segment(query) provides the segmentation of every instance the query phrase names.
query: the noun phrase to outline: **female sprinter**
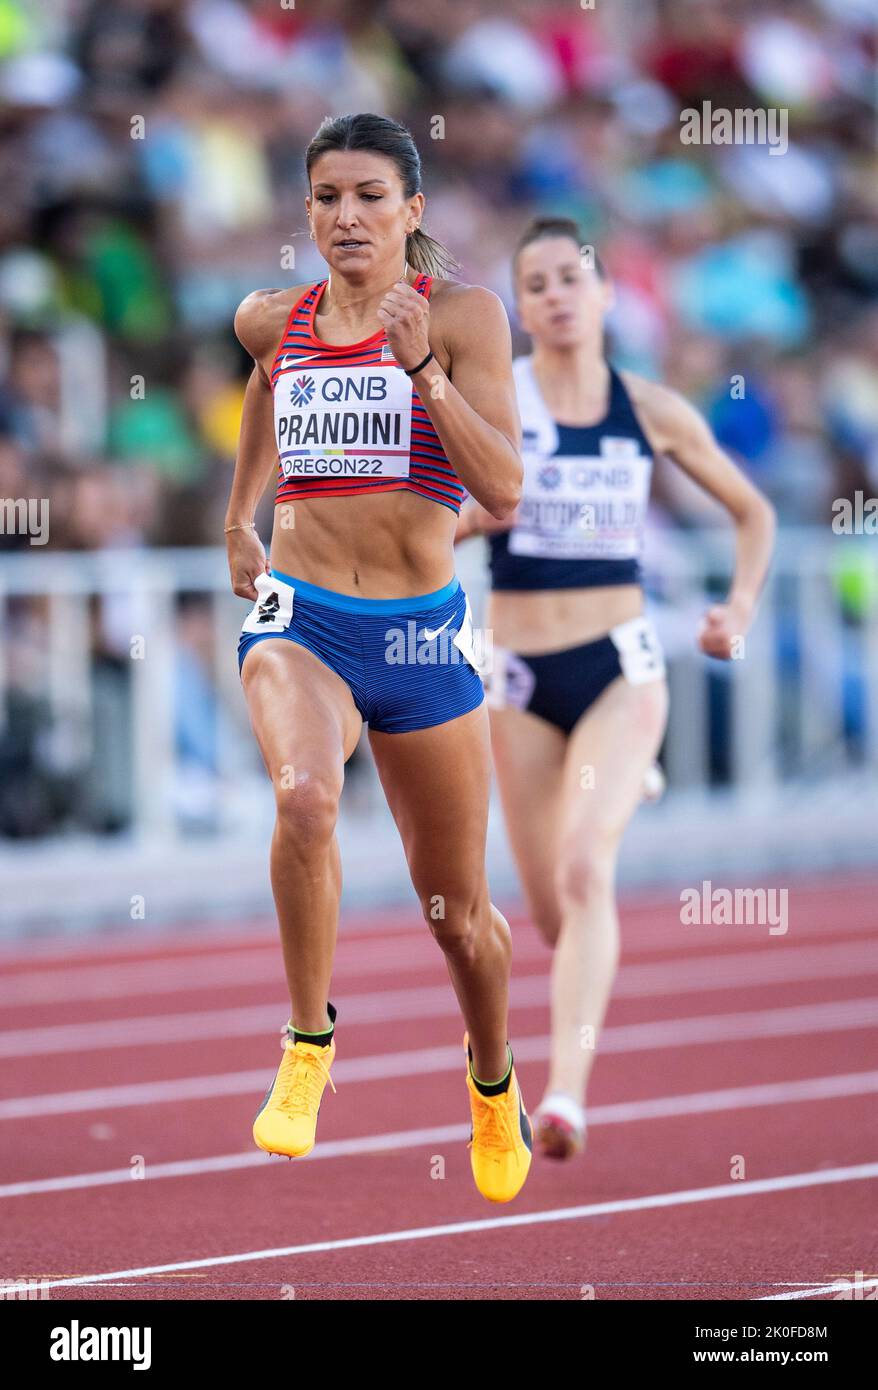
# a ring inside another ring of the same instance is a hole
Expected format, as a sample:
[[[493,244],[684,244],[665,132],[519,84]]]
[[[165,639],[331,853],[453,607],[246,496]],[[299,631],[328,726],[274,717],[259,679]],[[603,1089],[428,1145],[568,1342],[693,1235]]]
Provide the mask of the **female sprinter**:
[[[506,1039],[509,926],[490,901],[484,862],[490,771],[490,725],[474,654],[469,603],[454,572],[453,538],[465,488],[498,521],[519,501],[522,473],[508,322],[500,300],[484,289],[436,277],[449,263],[447,252],[420,229],[424,205],[418,153],[407,129],[381,116],[365,114],[325,120],[306,151],[309,231],[330,270],[325,281],[251,294],[236,312],[236,332],[255,362],[246,392],[239,451],[226,525],[233,592],[256,601],[240,635],[239,662],[252,725],[275,791],[277,815],[271,850],[271,873],[291,1002],[281,1065],[254,1122],[254,1142],[269,1153],[303,1156],[314,1146],[318,1111],[335,1053],[335,1007],[328,1001],[342,880],[335,828],[345,766],[364,724],[426,920],[443,952],[466,1024],[467,1082],[472,1114],[471,1162],[476,1185],[488,1200],[508,1201],[521,1189],[531,1162],[531,1134]],[[254,509],[271,473],[279,469],[270,568],[253,523]]]
[[[585,1144],[585,1088],[618,962],[619,938],[614,882],[619,841],[641,797],[666,727],[667,694],[662,654],[643,607],[638,564],[654,454],[667,455],[727,509],[736,527],[737,556],[734,580],[727,601],[709,610],[699,641],[703,652],[729,659],[734,638],[747,633],[769,561],[773,534],[773,509],[719,448],[702,417],[676,393],[632,374],[614,372],[603,356],[603,319],[612,291],[602,271],[582,255],[580,231],[572,220],[544,218],[533,221],[518,245],[513,265],[518,312],[535,350],[513,364],[523,429],[525,474],[520,508],[501,524],[476,501],[467,503],[458,524],[458,540],[480,530],[490,534],[491,590],[487,623],[495,642],[491,672],[485,673],[495,763],[507,828],[530,912],[554,954],[552,976],[552,1050],[547,1092],[534,1118],[538,1145],[549,1156],[567,1157]]]

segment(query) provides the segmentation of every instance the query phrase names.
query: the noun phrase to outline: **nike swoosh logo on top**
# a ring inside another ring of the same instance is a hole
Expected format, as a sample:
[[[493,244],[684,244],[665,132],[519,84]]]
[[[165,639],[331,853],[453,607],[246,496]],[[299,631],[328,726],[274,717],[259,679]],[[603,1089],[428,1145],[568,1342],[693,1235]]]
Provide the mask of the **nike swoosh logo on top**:
[[[447,628],[452,620],[453,614],[443,625],[432,632],[425,626],[423,630],[424,638],[428,641],[432,641],[436,636]]]
[[[281,369],[285,370],[294,365],[298,365],[320,356],[320,354],[313,354],[308,356],[293,359],[286,357],[282,358],[280,364]]]

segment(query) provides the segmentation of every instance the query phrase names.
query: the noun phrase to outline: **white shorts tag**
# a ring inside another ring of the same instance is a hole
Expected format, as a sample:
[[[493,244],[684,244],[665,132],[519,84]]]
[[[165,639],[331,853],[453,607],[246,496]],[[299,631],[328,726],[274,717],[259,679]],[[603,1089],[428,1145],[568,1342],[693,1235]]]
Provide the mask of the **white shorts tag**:
[[[526,710],[537,681],[533,671],[515,652],[505,648],[495,648],[493,669],[489,678],[485,680],[486,702],[490,708],[499,709],[510,707]]]
[[[478,660],[475,652],[473,640],[473,626],[470,602],[467,595],[465,606],[465,614],[458,630],[452,641],[477,673],[481,674]]]
[[[630,684],[646,683],[665,677],[665,665],[662,649],[653,625],[649,618],[639,617],[618,625],[609,631],[609,635],[619,653],[623,674]]]
[[[294,588],[272,575],[264,573],[256,577],[254,583],[258,596],[257,601],[243,625],[242,631],[248,633],[277,632],[285,630],[291,622],[293,609]]]

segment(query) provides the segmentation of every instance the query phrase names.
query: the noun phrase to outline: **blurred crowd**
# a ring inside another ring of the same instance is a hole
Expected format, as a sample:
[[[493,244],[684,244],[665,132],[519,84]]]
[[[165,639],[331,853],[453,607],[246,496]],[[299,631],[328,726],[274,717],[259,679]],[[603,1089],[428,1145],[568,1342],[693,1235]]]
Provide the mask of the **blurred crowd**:
[[[406,121],[422,153],[427,228],[455,253],[464,279],[496,289],[514,317],[508,257],[523,224],[538,210],[576,216],[617,284],[610,336],[615,362],[666,380],[706,410],[719,438],[775,501],[782,524],[830,523],[832,499],[878,488],[878,163],[874,135],[875,16],[871,0],[439,0],[58,0],[0,0],[0,498],[49,498],[49,550],[216,544],[220,540],[248,361],[231,331],[234,308],[251,289],[317,279],[324,270],[305,229],[303,150],[325,114],[374,109]],[[762,145],[684,144],[679,113],[707,102],[724,109],[780,107],[789,111],[789,147],[781,157]],[[662,493],[673,525],[697,522],[710,508],[693,490],[682,485]],[[30,540],[7,525],[0,549],[28,548]],[[272,500],[259,513],[266,535]]]
[[[422,152],[428,227],[454,250],[466,279],[489,284],[511,305],[509,250],[530,213],[544,209],[576,215],[618,284],[612,336],[617,360],[674,383],[708,410],[721,440],[757,475],[789,522],[827,519],[829,502],[878,471],[878,183],[872,102],[876,41],[871,0],[719,0],[615,0],[588,8],[560,0],[454,0],[430,6],[409,0],[158,0],[64,0],[56,5],[0,0],[0,161],[6,193],[0,213],[0,497],[49,496],[52,548],[215,543],[227,488],[247,364],[230,331],[234,307],[251,288],[317,278],[323,269],[304,231],[302,152],[326,111],[374,109],[406,120]],[[780,157],[763,146],[686,145],[680,140],[680,111],[705,102],[728,109],[779,106],[790,110],[789,149]],[[730,397],[730,377],[744,374],[745,398]]]

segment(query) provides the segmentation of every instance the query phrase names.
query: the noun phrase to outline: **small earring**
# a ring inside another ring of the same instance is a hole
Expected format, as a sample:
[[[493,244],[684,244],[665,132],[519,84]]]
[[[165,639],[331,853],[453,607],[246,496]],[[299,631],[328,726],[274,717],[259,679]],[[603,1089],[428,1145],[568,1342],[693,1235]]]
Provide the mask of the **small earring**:
[[[309,223],[309,236],[311,240],[316,240],[315,235],[313,229]]]

